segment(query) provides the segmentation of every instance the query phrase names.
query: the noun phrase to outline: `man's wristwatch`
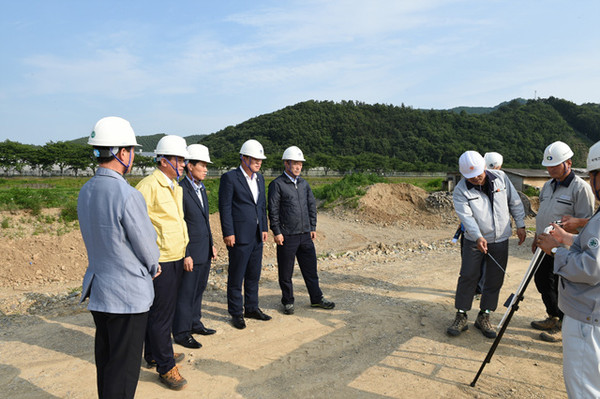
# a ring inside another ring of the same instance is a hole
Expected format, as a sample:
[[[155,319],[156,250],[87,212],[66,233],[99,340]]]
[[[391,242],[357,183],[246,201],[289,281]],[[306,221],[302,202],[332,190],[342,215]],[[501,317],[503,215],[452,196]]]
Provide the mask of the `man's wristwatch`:
[[[553,247],[551,250],[552,255],[555,255],[557,251],[558,247]]]

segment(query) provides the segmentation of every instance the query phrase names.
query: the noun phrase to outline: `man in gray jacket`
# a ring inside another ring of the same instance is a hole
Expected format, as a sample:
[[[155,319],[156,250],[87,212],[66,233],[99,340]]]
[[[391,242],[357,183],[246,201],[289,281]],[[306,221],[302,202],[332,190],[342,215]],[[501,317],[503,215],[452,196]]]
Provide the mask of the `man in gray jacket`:
[[[284,151],[282,158],[284,162],[285,172],[270,183],[268,193],[268,213],[271,227],[277,247],[277,254],[279,281],[282,292],[282,300],[284,314],[294,314],[294,302],[292,276],[296,257],[310,297],[311,306],[326,309],[333,309],[336,304],[323,298],[323,294],[319,286],[316,253],[313,241],[316,237],[316,227],[317,215],[315,198],[307,182],[299,176],[305,159],[301,150],[295,146],[291,146]]]
[[[94,147],[94,153],[99,163],[96,174],[81,188],[78,199],[78,214],[81,233],[88,253],[88,266],[83,280],[82,301],[89,296],[88,308],[91,312],[96,326],[95,343],[95,358],[97,373],[98,398],[134,398],[141,366],[141,356],[149,310],[154,298],[153,278],[160,274],[159,251],[156,241],[156,233],[149,218],[143,196],[124,179],[123,175],[131,170],[137,143],[133,130],[126,120],[116,117],[106,117],[97,122],[88,142]]]
[[[496,309],[500,290],[502,286],[508,258],[508,239],[512,235],[511,216],[515,219],[520,246],[526,238],[523,206],[516,190],[503,171],[485,170],[485,162],[483,157],[475,151],[467,151],[459,158],[459,168],[463,178],[457,185],[453,193],[453,199],[455,210],[465,229],[461,268],[456,291],[455,304],[457,311],[454,322],[447,328],[447,333],[453,337],[468,329],[467,313],[471,308],[477,284],[481,276],[480,266],[484,258],[486,259],[485,272],[486,276],[480,303],[480,311],[474,324],[487,338],[496,338],[496,333],[489,320],[489,314]]]
[[[540,205],[536,219],[536,233],[541,234],[550,223],[565,219],[564,228],[573,233],[577,232],[593,214],[594,198],[591,188],[584,180],[574,174],[571,168],[573,152],[567,144],[557,140],[545,149],[542,165],[546,167],[551,179],[544,184],[539,196]],[[558,305],[558,276],[554,274],[554,257],[545,256],[538,267],[534,279],[536,287],[540,293],[548,315],[545,320],[531,321],[531,327],[540,330],[547,330],[540,333],[540,339],[549,342],[557,342],[562,339],[560,333],[563,314]],[[532,253],[537,249],[536,240],[537,234],[532,243]]]
[[[536,244],[548,255],[554,257],[554,272],[561,278],[558,287],[558,306],[564,314],[562,325],[563,347],[563,375],[568,398],[600,398],[600,215],[597,210],[578,235],[574,236],[555,224],[550,234],[542,234],[537,237]],[[593,192],[596,199],[600,201],[600,141],[590,148],[587,160],[587,167]],[[570,246],[569,250],[562,245]]]

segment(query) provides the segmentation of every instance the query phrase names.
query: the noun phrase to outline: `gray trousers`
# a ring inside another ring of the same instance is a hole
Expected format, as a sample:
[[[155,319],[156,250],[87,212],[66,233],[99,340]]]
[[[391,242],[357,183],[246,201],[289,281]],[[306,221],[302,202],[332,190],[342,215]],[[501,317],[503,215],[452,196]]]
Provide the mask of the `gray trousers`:
[[[477,285],[481,277],[482,271],[482,262],[485,257],[485,280],[481,296],[480,305],[480,309],[493,311],[497,308],[499,293],[504,281],[504,273],[496,263],[487,255],[478,250],[476,242],[465,239],[462,249],[462,263],[456,291],[455,302],[456,309],[467,311],[471,309]],[[488,243],[488,252],[500,265],[505,271],[508,258],[508,240],[498,243]]]

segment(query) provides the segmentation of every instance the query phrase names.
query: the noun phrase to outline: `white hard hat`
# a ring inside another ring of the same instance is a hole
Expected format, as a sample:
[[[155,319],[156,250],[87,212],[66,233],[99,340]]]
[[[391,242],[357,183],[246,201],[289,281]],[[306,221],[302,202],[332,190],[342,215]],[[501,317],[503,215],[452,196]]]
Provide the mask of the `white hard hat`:
[[[251,139],[244,142],[240,150],[240,154],[246,156],[262,160],[267,158],[264,154],[263,146],[256,140]]]
[[[493,169],[501,167],[503,162],[503,156],[500,154],[496,152],[489,152],[484,154],[485,166],[485,167],[489,169]]]
[[[188,155],[186,159],[196,161],[202,161],[208,163],[212,163],[210,160],[209,151],[207,147],[201,144],[191,144],[187,148]]]
[[[600,169],[600,140],[590,147],[587,158],[587,171],[589,172],[596,171]]]
[[[467,151],[461,155],[459,159],[459,169],[461,174],[467,179],[469,179],[480,175],[484,172],[485,166],[485,160],[478,152],[474,151]]]
[[[186,158],[188,157],[187,148],[186,150],[187,145],[185,139],[179,136],[173,135],[166,135],[160,139],[154,152],[157,156],[161,155],[172,156],[176,156]]]
[[[88,144],[97,147],[123,147],[140,146],[136,140],[135,134],[129,122],[123,118],[111,116],[112,117],[104,117],[97,122],[88,140]]]
[[[300,161],[305,162],[305,160],[303,156],[303,152],[296,146],[289,146],[284,152],[281,160]]]
[[[565,143],[561,141],[557,141],[547,146],[544,152],[544,157],[542,163],[543,166],[549,167],[556,166],[572,158],[573,153],[569,146]]]

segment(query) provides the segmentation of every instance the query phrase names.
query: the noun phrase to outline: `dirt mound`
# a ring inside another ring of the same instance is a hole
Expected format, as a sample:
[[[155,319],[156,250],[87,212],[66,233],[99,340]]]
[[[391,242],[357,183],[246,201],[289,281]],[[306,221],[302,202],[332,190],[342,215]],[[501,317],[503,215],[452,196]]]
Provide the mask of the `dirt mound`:
[[[435,228],[443,223],[454,222],[452,216],[438,210],[434,212],[430,210],[427,205],[428,192],[418,187],[405,183],[389,184],[379,183],[373,185],[368,189],[366,194],[359,200],[358,207],[358,215],[363,221],[387,225],[392,224],[397,224],[403,226],[415,226],[427,228]]]

